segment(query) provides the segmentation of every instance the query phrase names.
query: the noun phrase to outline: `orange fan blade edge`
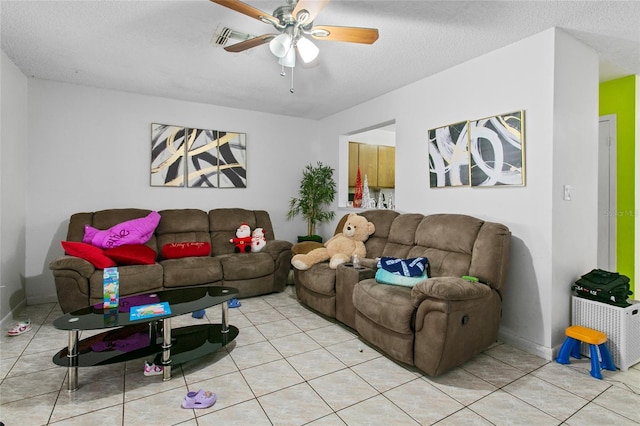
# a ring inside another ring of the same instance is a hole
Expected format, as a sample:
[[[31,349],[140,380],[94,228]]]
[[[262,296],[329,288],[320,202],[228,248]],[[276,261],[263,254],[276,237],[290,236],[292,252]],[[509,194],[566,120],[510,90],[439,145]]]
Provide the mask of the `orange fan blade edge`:
[[[367,44],[372,44],[379,38],[378,30],[373,28],[348,27],[332,26],[314,26],[311,30],[312,32],[328,32],[328,35],[318,34],[312,34],[312,37],[319,40],[325,40],[349,42]]]
[[[262,17],[277,22],[278,20],[270,14],[266,13],[259,9],[253,7],[247,4],[237,0],[209,0],[212,2],[228,8],[258,20],[263,21]]]

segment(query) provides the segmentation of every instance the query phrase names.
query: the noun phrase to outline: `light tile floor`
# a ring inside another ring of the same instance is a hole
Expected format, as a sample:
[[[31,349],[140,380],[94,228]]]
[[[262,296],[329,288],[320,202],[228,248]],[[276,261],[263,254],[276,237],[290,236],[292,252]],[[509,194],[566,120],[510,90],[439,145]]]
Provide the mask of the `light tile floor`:
[[[0,417],[5,425],[194,425],[405,425],[428,424],[453,425],[534,425],[640,425],[640,364],[624,372],[604,372],[604,381],[593,379],[589,374],[589,360],[572,361],[571,366],[559,365],[499,343],[460,367],[440,377],[431,378],[414,369],[397,364],[360,340],[352,330],[324,318],[300,305],[290,285],[285,292],[243,300],[240,308],[230,310],[231,323],[241,329],[238,338],[228,347],[212,355],[173,368],[173,380],[163,382],[161,376],[147,377],[143,376],[143,360],[101,367],[81,368],[79,374],[80,389],[72,394],[66,391],[66,369],[53,364],[51,358],[67,341],[67,332],[56,330],[50,323],[61,314],[58,304],[29,305],[15,320],[30,317],[34,325],[34,330],[17,337],[0,336]],[[186,392],[199,389],[211,390],[217,394],[217,403],[207,410],[182,409],[180,405]],[[203,320],[186,315],[172,320],[173,326],[220,321],[220,307],[211,307]]]

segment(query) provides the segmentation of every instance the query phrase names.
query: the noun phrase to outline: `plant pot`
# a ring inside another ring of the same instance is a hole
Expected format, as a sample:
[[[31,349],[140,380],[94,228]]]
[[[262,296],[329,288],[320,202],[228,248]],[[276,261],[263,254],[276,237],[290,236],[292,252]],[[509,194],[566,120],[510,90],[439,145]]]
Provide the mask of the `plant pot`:
[[[306,236],[298,236],[298,242],[311,241],[321,243],[323,242],[323,238],[321,236],[317,235],[308,235]]]

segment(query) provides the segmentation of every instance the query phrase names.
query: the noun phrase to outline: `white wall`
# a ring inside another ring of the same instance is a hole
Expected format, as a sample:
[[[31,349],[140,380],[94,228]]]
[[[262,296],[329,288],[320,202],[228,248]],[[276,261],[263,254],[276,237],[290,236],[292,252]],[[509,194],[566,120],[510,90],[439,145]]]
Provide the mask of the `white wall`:
[[[109,208],[132,207],[152,209],[238,207],[269,210],[276,237],[292,241],[306,229],[303,219],[286,222],[289,199],[296,195],[303,167],[311,158],[305,135],[313,134],[318,123],[314,121],[85,87],[40,80],[29,80],[29,169],[26,270],[28,304],[56,300],[52,275],[48,267],[50,260],[62,254],[60,243],[64,238],[71,213]],[[247,189],[165,188],[150,186],[150,123],[160,123],[247,133]]]
[[[585,243],[584,230],[591,229],[595,234],[597,212],[586,187],[593,179],[583,174],[596,168],[595,152],[580,156],[581,165],[574,167],[577,149],[588,150],[597,143],[597,58],[594,53],[560,31],[552,29],[460,65],[323,120],[323,140],[334,138],[336,142],[351,131],[396,119],[396,205],[398,211],[425,213],[448,212],[463,213],[506,224],[512,231],[511,269],[504,291],[502,338],[527,350],[551,359],[553,348],[562,343],[557,337],[568,323],[570,285],[595,257],[596,242],[567,254],[565,247]],[[526,187],[429,189],[427,131],[447,124],[521,110],[525,112]],[[575,200],[558,212],[557,194],[563,183],[572,183],[576,189]],[[343,157],[345,148],[339,144],[340,164],[339,188],[346,188],[347,174]]]
[[[3,323],[11,320],[10,311],[19,307],[25,303],[25,235],[27,163],[27,137],[28,133],[27,104],[27,79],[11,61],[4,52],[0,51],[0,172],[0,317]]]
[[[571,302],[567,287],[579,277],[597,266],[598,187],[599,95],[599,80],[597,72],[580,72],[580,68],[587,70],[598,69],[598,57],[590,48],[580,43],[562,31],[558,31],[555,42],[553,126],[554,131],[552,172],[553,178],[551,197],[552,203],[552,279],[548,291],[543,295],[543,306],[549,306],[548,320],[545,324],[545,336],[554,344],[560,344],[565,338],[564,330],[570,321],[570,310],[566,308]],[[564,185],[570,185],[571,201],[564,200]]]

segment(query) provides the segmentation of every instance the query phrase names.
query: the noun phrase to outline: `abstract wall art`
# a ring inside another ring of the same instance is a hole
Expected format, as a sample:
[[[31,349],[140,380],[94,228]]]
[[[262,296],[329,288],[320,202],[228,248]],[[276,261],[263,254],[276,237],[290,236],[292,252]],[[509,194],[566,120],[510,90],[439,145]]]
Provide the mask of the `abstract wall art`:
[[[151,186],[178,187],[184,186],[184,181],[185,135],[186,130],[184,127],[152,123],[151,128]]]
[[[246,135],[243,133],[219,132],[218,137],[219,179],[219,187],[224,188],[245,188],[247,183],[246,172]]]
[[[187,140],[187,149],[188,187],[210,187],[214,188],[219,187],[218,180],[218,148],[217,131],[213,130],[195,129],[189,129],[189,136]]]
[[[524,135],[524,110],[471,121],[465,121],[429,130],[428,139],[430,188],[462,186],[482,187],[495,186],[525,186]]]
[[[525,184],[524,161],[524,111],[517,111],[511,113],[499,115],[470,122],[469,126],[471,183],[472,186],[495,186],[512,185],[521,186]]]
[[[469,143],[468,128],[468,121],[461,122],[437,128],[428,131],[428,143],[430,188],[441,187],[468,186],[470,181],[469,178],[469,160],[468,147]]]
[[[246,134],[205,129],[191,128],[159,124],[152,124],[151,186],[180,186],[210,188],[247,188],[246,167]]]

